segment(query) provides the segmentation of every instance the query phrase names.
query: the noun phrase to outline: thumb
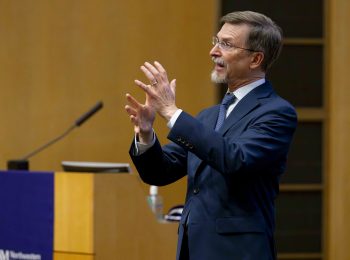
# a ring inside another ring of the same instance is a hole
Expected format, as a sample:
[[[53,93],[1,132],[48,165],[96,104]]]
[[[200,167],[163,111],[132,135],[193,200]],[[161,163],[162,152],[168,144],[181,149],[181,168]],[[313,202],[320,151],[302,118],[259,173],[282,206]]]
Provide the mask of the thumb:
[[[171,89],[173,92],[174,94],[176,90],[176,79],[173,79],[170,84]]]

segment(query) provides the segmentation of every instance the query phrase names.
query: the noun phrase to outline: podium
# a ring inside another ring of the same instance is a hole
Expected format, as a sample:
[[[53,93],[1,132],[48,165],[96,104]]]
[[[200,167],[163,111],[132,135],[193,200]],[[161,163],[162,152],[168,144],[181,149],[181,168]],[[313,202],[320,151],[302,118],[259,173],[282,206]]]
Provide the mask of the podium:
[[[54,183],[53,188],[52,206],[53,212],[53,252],[52,260],[104,260],[108,259],[151,260],[175,259],[178,223],[162,223],[158,222],[146,203],[146,195],[138,176],[131,174],[72,173],[58,172],[54,173],[8,172],[0,172],[0,183],[2,177],[6,176],[8,186],[12,183],[13,187],[18,187],[18,179],[24,178],[28,180],[34,178],[52,177]],[[14,248],[3,248],[0,241],[0,249],[3,255]],[[15,191],[18,197],[27,197],[29,194],[21,194],[23,188]],[[6,202],[8,198],[2,198],[2,203]],[[19,203],[18,207],[24,206]],[[40,193],[36,198],[40,198]]]

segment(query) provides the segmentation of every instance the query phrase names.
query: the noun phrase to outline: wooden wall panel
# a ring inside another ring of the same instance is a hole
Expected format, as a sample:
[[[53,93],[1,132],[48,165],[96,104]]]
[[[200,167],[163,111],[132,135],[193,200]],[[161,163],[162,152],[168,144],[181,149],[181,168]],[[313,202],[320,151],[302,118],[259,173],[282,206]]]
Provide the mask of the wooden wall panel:
[[[350,2],[346,0],[333,0],[328,2],[328,25],[328,44],[329,48],[327,54],[329,63],[326,65],[328,78],[328,89],[327,93],[328,99],[328,147],[327,156],[328,160],[327,179],[327,216],[325,241],[326,247],[326,259],[350,259],[350,251],[349,247],[350,235],[350,224],[349,220],[350,212],[350,162],[349,158],[350,138],[350,108],[349,104],[350,96],[350,85],[349,70],[350,50],[349,46],[350,38],[350,18],[349,14],[350,6]]]
[[[178,106],[194,115],[202,108],[215,103],[215,88],[210,82],[211,61],[208,54],[211,46],[211,37],[216,30],[217,12],[217,2],[212,0],[188,0],[168,1],[157,0],[141,1],[86,0],[24,0],[18,1],[0,0],[0,118],[1,122],[0,135],[0,167],[5,169],[7,160],[21,157],[61,133],[79,117],[99,100],[103,100],[106,107],[88,122],[65,139],[32,158],[30,162],[32,170],[61,170],[60,164],[61,160],[129,162],[128,150],[133,133],[132,127],[124,111],[125,95],[128,91],[143,101],[143,95],[133,83],[135,78],[145,79],[138,68],[145,61],[159,60],[168,70],[170,78],[177,78],[177,96]],[[169,188],[161,189],[166,199],[166,208],[183,200],[185,180]],[[155,128],[162,141],[165,141],[168,130],[162,119],[158,119]]]

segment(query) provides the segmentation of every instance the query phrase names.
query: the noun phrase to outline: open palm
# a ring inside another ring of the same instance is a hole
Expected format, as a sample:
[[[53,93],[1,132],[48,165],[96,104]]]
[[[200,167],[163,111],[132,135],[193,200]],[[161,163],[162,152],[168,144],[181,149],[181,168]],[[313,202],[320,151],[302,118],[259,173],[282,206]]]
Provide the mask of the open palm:
[[[129,94],[126,95],[129,105],[126,105],[125,109],[129,115],[130,119],[134,125],[134,129],[135,133],[140,134],[147,134],[152,132],[153,123],[155,119],[156,113],[155,109],[154,108],[150,103],[150,99],[148,95],[146,95],[146,99],[145,104],[142,104]]]

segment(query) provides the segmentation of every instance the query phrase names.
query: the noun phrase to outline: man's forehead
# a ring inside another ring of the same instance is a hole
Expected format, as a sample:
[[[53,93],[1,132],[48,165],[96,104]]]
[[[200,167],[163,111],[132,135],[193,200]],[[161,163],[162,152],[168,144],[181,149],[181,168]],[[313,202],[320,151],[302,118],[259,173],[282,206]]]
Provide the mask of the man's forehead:
[[[218,37],[224,39],[235,39],[239,37],[246,37],[249,31],[249,26],[245,24],[235,24],[225,23],[217,34]]]

